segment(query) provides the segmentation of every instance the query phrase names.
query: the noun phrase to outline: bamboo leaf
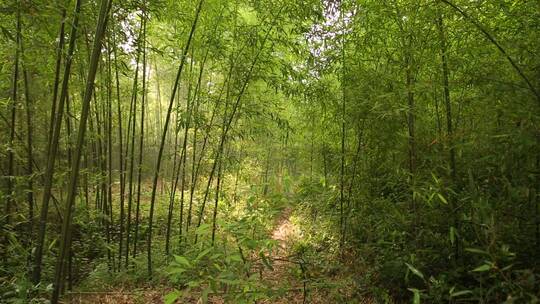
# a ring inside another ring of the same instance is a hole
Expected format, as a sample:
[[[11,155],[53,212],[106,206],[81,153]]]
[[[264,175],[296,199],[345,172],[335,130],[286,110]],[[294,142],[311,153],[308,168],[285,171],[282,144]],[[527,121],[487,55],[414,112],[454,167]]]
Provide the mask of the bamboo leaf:
[[[411,265],[407,263],[405,263],[406,265],[412,273],[419,277],[423,280],[424,280],[424,275],[417,269]]]
[[[457,297],[469,294],[473,294],[474,293],[470,290],[461,290],[463,291],[452,292],[450,295],[450,297]]]
[[[442,194],[438,193],[437,194],[438,198],[442,201],[441,202],[447,205],[448,205],[448,201],[446,199]]]
[[[413,292],[413,304],[419,304],[421,303],[421,299],[420,290],[413,288],[408,288],[409,291]]]
[[[491,265],[485,264],[483,265],[482,265],[478,267],[471,271],[474,272],[484,272],[488,271],[492,268]]]
[[[211,247],[208,248],[199,253],[197,257],[196,258],[197,261],[201,260],[204,257],[210,252],[211,252],[213,248]]]
[[[181,294],[181,292],[177,290],[175,290],[172,292],[167,294],[164,298],[164,303],[167,304],[171,304],[175,302],[176,300],[180,298]]]
[[[455,227],[450,227],[449,235],[451,244],[454,245],[455,241],[456,231]]]
[[[485,255],[489,255],[489,253],[483,250],[474,248],[465,248],[465,252],[466,251],[473,253]]]
[[[174,258],[176,262],[189,268],[191,268],[191,264],[188,259],[183,256],[175,255],[174,254]]]

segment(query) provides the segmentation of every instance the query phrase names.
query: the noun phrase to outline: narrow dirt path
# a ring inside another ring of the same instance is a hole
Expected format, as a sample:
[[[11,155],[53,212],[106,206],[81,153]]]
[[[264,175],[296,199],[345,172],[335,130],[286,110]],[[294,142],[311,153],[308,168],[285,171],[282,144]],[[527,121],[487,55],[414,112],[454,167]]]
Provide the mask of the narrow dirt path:
[[[292,213],[292,208],[287,208],[282,211],[270,236],[274,240],[278,242],[270,257],[272,261],[272,266],[273,270],[268,269],[261,274],[264,281],[272,288],[280,288],[284,290],[285,294],[281,297],[277,299],[271,299],[262,303],[304,303],[305,291],[302,279],[293,274],[294,268],[301,268],[295,258],[291,256],[293,243],[298,237],[299,229],[289,220]]]
[[[290,208],[286,208],[278,219],[277,223],[274,229],[271,234],[271,239],[278,241],[280,251],[285,251],[287,248],[287,241],[294,237],[297,232],[296,227],[291,223],[290,218],[292,211]]]
[[[278,282],[282,284],[286,282],[292,284],[287,288],[298,287],[293,285],[297,285],[301,282],[295,282],[289,273],[291,267],[295,267],[294,261],[290,258],[291,252],[291,248],[295,238],[297,237],[298,231],[297,227],[290,221],[290,216],[293,210],[287,207],[281,214],[277,221],[273,231],[270,236],[273,240],[277,241],[277,245],[271,254],[270,258],[272,261],[273,270],[267,270],[262,274],[264,280],[269,281],[270,285]],[[288,286],[280,286],[286,288]]]
[[[299,229],[291,220],[292,208],[285,208],[277,219],[269,237],[277,242],[277,245],[268,257],[271,263],[272,269],[261,265],[259,274],[265,285],[274,290],[282,290],[282,294],[274,298],[257,303],[264,304],[273,304],[328,303],[325,301],[317,300],[315,295],[309,295],[309,302],[307,296],[308,292],[302,278],[303,270],[297,258],[291,255],[294,244],[299,237]],[[108,304],[113,303],[132,304],[144,302],[153,303],[163,303],[162,298],[163,291],[148,289],[144,289],[135,294],[121,290],[112,292],[80,293],[66,299],[64,303],[99,303]],[[225,303],[218,297],[211,297],[210,303]],[[192,302],[188,300],[182,303],[190,303]],[[199,303],[195,299],[193,303]]]

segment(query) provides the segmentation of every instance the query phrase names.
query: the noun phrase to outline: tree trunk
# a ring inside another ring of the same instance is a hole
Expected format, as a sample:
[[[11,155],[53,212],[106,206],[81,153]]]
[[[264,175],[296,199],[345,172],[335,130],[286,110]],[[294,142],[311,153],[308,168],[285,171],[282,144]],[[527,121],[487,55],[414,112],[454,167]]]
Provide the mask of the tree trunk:
[[[340,228],[341,234],[340,239],[340,248],[342,247],[344,239],[344,233],[343,235],[344,225],[344,204],[345,196],[344,198],[345,176],[345,154],[346,132],[345,126],[346,118],[346,94],[345,79],[346,75],[345,66],[345,49],[346,45],[344,33],[343,31],[341,50],[342,62],[341,88],[342,90],[342,97],[341,120],[341,150],[340,157],[341,155],[340,176]],[[341,9],[342,26],[344,26],[343,10]]]
[[[26,121],[27,149],[27,162],[26,166],[27,184],[28,221],[28,232],[27,241],[29,245],[33,239],[34,215],[34,209],[33,170],[34,159],[33,156],[33,102],[31,98],[27,71],[24,59],[24,51],[23,44],[21,39],[20,49],[23,60],[23,75],[25,98]],[[31,256],[30,254],[29,259],[31,260]]]
[[[411,202],[414,218],[414,225],[416,230],[417,218],[417,209],[416,202],[414,194],[415,180],[416,170],[416,148],[415,125],[415,106],[414,93],[412,88],[414,81],[412,74],[411,68],[410,55],[406,55],[406,80],[407,96],[408,108],[407,115],[408,137],[409,168],[411,193]]]
[[[191,225],[192,219],[192,214],[193,200],[195,189],[197,183],[202,161],[203,157],[204,157],[211,129],[218,110],[218,107],[221,101],[223,93],[227,83],[229,82],[232,72],[232,66],[231,64],[227,78],[225,79],[219,95],[214,105],[209,123],[206,127],[205,135],[201,149],[199,153],[200,154],[197,163],[194,175],[193,173],[192,183],[190,191],[190,198],[187,217],[186,222],[186,227],[185,232],[187,233]]]
[[[128,268],[129,256],[129,252],[131,237],[131,223],[133,200],[134,167],[135,153],[135,139],[137,104],[138,80],[140,57],[140,53],[141,49],[139,44],[137,44],[136,65],[133,83],[130,107],[130,112],[128,124],[128,132],[127,136],[131,138],[126,151],[126,156],[127,156],[129,151],[129,157],[126,158],[126,164],[125,168],[127,168],[127,158],[129,158],[129,175],[128,177],[129,181],[127,214],[126,237],[125,268]],[[142,23],[139,30],[138,40],[141,40],[143,29]]]
[[[119,164],[120,186],[120,212],[118,246],[119,244],[118,257],[118,270],[120,270],[122,263],[121,264],[123,249],[123,238],[125,215],[124,197],[125,195],[125,173],[124,160],[123,137],[123,133],[122,112],[120,88],[119,74],[118,63],[118,55],[116,41],[116,36],[113,29],[113,43],[112,41],[114,57],[115,77],[116,86],[117,104],[118,134],[118,140],[119,144],[118,153]]]
[[[138,171],[137,188],[136,211],[135,229],[134,236],[134,240],[133,257],[135,257],[137,253],[138,236],[139,232],[140,202],[141,193],[142,171],[142,165],[144,145],[144,138],[146,98],[147,95],[146,90],[146,67],[147,62],[146,59],[147,55],[146,50],[146,37],[147,15],[146,0],[143,3],[143,20],[142,24],[143,28],[142,45],[143,65],[142,82],[141,113],[141,117],[139,137],[139,148]]]
[[[213,225],[212,229],[211,242],[212,246],[214,246],[215,240],[215,235],[217,227],[217,223],[218,205],[220,194],[220,188],[222,180],[222,164],[223,160],[221,159],[220,158],[218,168],[218,172],[216,186],[215,199],[213,217],[212,221]]]
[[[219,146],[218,146],[206,188],[205,194],[199,213],[197,228],[201,225],[204,213],[204,211],[210,186],[212,182],[219,160],[223,151],[224,146],[227,135],[231,127],[237,111],[239,107],[243,96],[251,79],[254,69],[258,62],[261,53],[265,46],[267,39],[273,28],[275,25],[274,23],[268,30],[265,35],[260,48],[257,52],[253,60],[245,78],[239,93],[233,106],[231,114],[230,114],[227,122],[223,126],[223,131],[220,140]],[[279,11],[277,15],[279,16],[283,8],[283,6]],[[197,234],[195,237],[195,243],[197,243]],[[227,105],[225,107],[227,110]]]
[[[12,85],[10,131],[8,147],[8,161],[7,184],[7,199],[5,207],[5,221],[2,230],[11,231],[11,216],[12,208],[15,203],[14,178],[14,166],[15,162],[14,144],[16,124],[16,112],[18,100],[18,86],[20,46],[21,36],[21,20],[20,5],[17,3],[16,28],[16,44],[15,48],[13,80]],[[9,233],[5,233],[3,258],[4,264],[7,266],[9,246]]]
[[[442,14],[439,14],[437,22],[438,29],[441,48],[441,58],[442,68],[443,86],[447,128],[448,151],[450,174],[453,186],[456,186],[456,164],[455,149],[453,139],[453,129],[452,118],[451,101],[449,83],[449,72],[447,56],[447,44]],[[456,233],[456,239],[459,235],[459,216],[456,201],[453,197],[449,197],[454,227],[458,233]],[[455,258],[459,259],[459,242],[456,240],[454,244]],[[449,192],[448,196],[452,196]]]
[[[51,300],[51,304],[57,304],[59,299],[61,289],[63,284],[64,262],[66,258],[70,243],[72,230],[71,226],[73,207],[76,196],[77,184],[81,157],[85,140],[86,126],[90,108],[90,103],[94,89],[94,82],[101,53],[102,40],[105,32],[109,13],[112,4],[112,0],[102,0],[100,6],[100,11],[95,33],[94,42],[89,68],[84,97],[82,101],[82,107],[78,131],[77,140],[75,148],[68,189],[68,196],[64,206],[65,213],[62,225],[62,232],[61,236],[60,249],[55,269],[54,284],[53,294]]]
[[[60,82],[60,76],[62,56],[64,48],[65,34],[65,29],[66,9],[62,7],[61,25],[58,39],[59,41],[57,48],[56,58],[55,75],[53,91],[53,97],[51,105],[50,122],[47,146],[47,150],[48,152],[51,145],[52,136],[53,132],[56,113],[57,99],[58,89]]]
[[[48,206],[50,198],[52,194],[52,188],[55,162],[58,150],[58,144],[60,136],[64,104],[67,98],[70,73],[74,50],[77,36],[77,32],[79,20],[79,15],[81,7],[81,0],[76,0],[74,16],[71,30],[67,56],[64,69],[64,73],[59,101],[58,102],[58,108],[55,113],[55,117],[50,119],[54,121],[54,127],[48,132],[52,132],[50,143],[47,149],[48,152],[46,169],[44,175],[44,187],[41,207],[39,229],[34,262],[33,281],[34,284],[39,283],[41,276],[41,266],[42,262],[48,212]],[[57,65],[61,60],[57,59]]]
[[[160,143],[160,148],[157,157],[156,166],[154,171],[149,218],[148,236],[147,253],[147,261],[148,273],[151,278],[152,274],[152,251],[151,247],[152,241],[152,230],[155,200],[156,196],[157,184],[159,177],[164,146],[166,140],[169,123],[175,96],[177,92],[179,83],[187,54],[195,31],[204,0],[199,0],[198,6],[195,14],[195,18],[192,25],[188,39],[183,52],[180,65],[177,73],[169,103],[166,115],[165,123]]]

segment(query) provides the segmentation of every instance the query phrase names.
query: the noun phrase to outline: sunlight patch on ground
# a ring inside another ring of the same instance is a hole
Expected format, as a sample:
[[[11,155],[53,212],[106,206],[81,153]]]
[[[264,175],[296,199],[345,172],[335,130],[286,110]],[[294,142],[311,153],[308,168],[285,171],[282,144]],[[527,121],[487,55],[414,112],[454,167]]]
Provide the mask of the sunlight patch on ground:
[[[299,228],[294,224],[290,220],[290,210],[286,210],[283,215],[280,219],[277,226],[273,231],[271,237],[275,240],[279,242],[279,246],[282,248],[286,248],[285,242],[295,239],[299,236]]]

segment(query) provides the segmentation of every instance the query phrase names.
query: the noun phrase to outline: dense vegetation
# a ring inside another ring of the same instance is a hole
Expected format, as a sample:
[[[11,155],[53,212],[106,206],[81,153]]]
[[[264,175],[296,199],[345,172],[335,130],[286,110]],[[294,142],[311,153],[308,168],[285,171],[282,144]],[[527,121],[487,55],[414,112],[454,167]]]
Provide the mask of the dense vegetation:
[[[340,0],[173,0],[4,0],[0,2],[0,158],[1,162],[0,303],[59,303],[87,294],[117,290],[158,292],[155,301],[182,302],[274,303],[283,300],[293,303],[446,303],[538,303],[540,288],[540,2],[513,0]],[[292,230],[285,244],[274,228],[281,223]]]

